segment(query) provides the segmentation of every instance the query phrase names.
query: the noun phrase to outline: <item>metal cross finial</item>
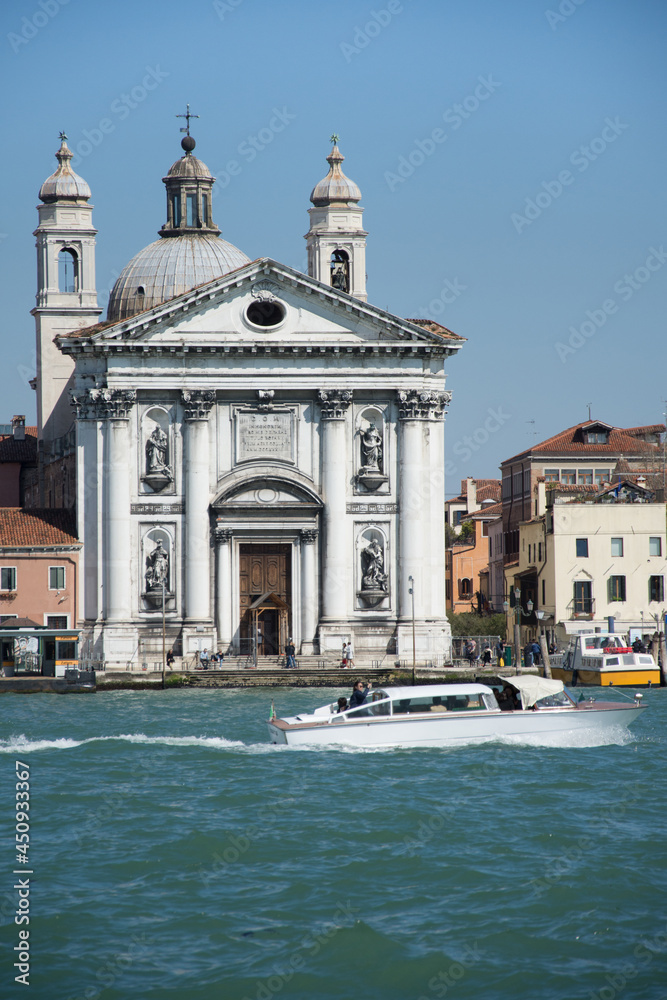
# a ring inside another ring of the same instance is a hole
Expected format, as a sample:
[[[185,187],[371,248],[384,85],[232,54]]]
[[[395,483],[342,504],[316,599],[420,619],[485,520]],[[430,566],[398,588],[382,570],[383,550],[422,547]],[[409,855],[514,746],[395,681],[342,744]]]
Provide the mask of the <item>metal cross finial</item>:
[[[61,141],[67,141],[68,136],[67,138],[66,132],[62,131],[59,133],[59,137]]]
[[[338,134],[334,133],[330,136],[330,142],[332,142],[332,144],[337,145],[339,138]]]
[[[181,128],[180,131],[186,133],[189,137],[190,133],[190,118],[199,118],[200,116],[191,113],[189,109],[189,103],[186,106],[186,114],[177,114],[176,117],[182,117],[186,119],[187,123],[185,128]]]

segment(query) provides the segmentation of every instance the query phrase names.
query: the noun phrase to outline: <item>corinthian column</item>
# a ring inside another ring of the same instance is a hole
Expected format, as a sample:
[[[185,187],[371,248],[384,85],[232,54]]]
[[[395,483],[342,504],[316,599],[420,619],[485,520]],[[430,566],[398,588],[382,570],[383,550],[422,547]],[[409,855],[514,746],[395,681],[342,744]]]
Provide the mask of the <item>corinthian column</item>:
[[[316,544],[318,532],[313,529],[302,529],[300,533],[301,545],[301,651],[302,655],[312,654],[315,650],[315,635],[318,623],[319,611],[319,592],[316,576]]]
[[[131,616],[131,589],[128,578],[131,561],[130,515],[130,448],[129,415],[136,398],[135,390],[101,389],[91,391],[90,395],[97,404],[101,415],[106,418],[105,433],[105,462],[106,482],[104,520],[106,525],[104,555],[106,577],[105,616],[108,621],[128,620]]]
[[[231,642],[232,636],[232,608],[231,545],[233,534],[231,529],[217,525],[214,532],[216,547],[216,622],[218,637],[218,642],[225,653]]]
[[[209,487],[209,414],[215,398],[214,392],[209,390],[185,390],[181,393],[186,430],[184,446],[185,482],[185,606],[187,619],[208,619],[211,613],[210,600]]]
[[[440,437],[431,435],[431,421],[441,418],[446,400],[444,395],[429,391],[399,390],[397,394],[399,410],[399,616],[405,623],[412,615],[411,576],[414,581],[414,613],[416,619],[431,618],[442,584],[437,578],[444,575],[444,549],[440,542],[440,534],[444,543],[444,506],[440,504],[439,525],[436,530],[434,512],[443,493],[442,468],[444,452],[439,462],[435,453]],[[441,565],[435,564],[442,555]],[[444,604],[439,617],[444,615]]]
[[[348,580],[351,557],[346,531],[347,461],[346,434],[346,414],[352,400],[352,392],[344,390],[328,390],[317,393],[321,408],[322,488],[325,503],[322,590],[322,611],[324,619],[345,619],[348,613],[348,596],[351,591]]]

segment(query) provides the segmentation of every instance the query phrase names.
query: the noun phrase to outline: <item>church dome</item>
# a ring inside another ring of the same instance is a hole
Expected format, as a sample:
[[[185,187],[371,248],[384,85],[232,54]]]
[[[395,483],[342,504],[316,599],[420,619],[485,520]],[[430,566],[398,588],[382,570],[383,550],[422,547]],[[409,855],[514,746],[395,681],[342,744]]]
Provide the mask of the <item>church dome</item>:
[[[197,286],[217,278],[249,263],[249,258],[233,245],[214,235],[195,234],[159,239],[139,252],[123,269],[112,290],[108,305],[107,320],[120,321],[184,293]]]
[[[44,204],[62,200],[77,201],[87,201],[91,196],[91,191],[87,182],[72,170],[69,161],[74,157],[67,145],[65,133],[60,133],[61,145],[56,155],[59,165],[57,169],[42,185],[39,192],[39,198]]]
[[[167,220],[159,232],[159,239],[142,250],[126,265],[114,285],[109,300],[107,316],[109,321],[120,321],[178,296],[247,264],[250,260],[243,252],[221,238],[219,229],[212,220],[212,187],[215,180],[204,163],[191,154],[197,143],[188,133],[180,142],[185,154],[172,165],[164,181],[167,198]]]
[[[327,159],[330,165],[330,170],[326,177],[317,184],[311,193],[310,200],[315,206],[327,206],[333,204],[346,204],[350,202],[358,202],[361,198],[361,192],[358,186],[344,174],[340,165],[345,160],[336,144]]]
[[[199,159],[191,155],[186,155],[176,160],[167,173],[167,177],[170,178],[174,177],[203,178],[211,179],[212,176],[207,166]]]

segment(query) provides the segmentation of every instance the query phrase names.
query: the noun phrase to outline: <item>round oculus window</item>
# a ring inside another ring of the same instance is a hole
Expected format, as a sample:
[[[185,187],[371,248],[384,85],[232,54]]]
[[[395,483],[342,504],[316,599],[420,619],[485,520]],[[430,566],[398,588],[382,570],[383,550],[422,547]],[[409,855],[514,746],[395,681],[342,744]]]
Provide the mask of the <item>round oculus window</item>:
[[[285,317],[286,313],[285,307],[279,302],[275,300],[258,300],[253,302],[247,307],[245,315],[247,320],[255,326],[268,329],[277,327],[281,324]]]

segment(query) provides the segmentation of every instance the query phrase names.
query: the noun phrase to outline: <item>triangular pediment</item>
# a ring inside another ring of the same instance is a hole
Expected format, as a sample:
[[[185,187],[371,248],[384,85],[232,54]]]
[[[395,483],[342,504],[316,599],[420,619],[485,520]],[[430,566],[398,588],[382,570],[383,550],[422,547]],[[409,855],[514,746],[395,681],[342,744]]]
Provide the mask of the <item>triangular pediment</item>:
[[[285,265],[263,258],[144,312],[120,322],[101,324],[58,337],[58,343],[66,350],[83,346],[89,351],[141,347],[145,350],[201,350],[221,348],[232,350],[249,345],[265,348],[293,346],[320,350],[354,348],[382,349],[394,344],[438,349],[447,354],[456,352],[464,342],[463,338],[432,322],[405,320],[322,283]]]

